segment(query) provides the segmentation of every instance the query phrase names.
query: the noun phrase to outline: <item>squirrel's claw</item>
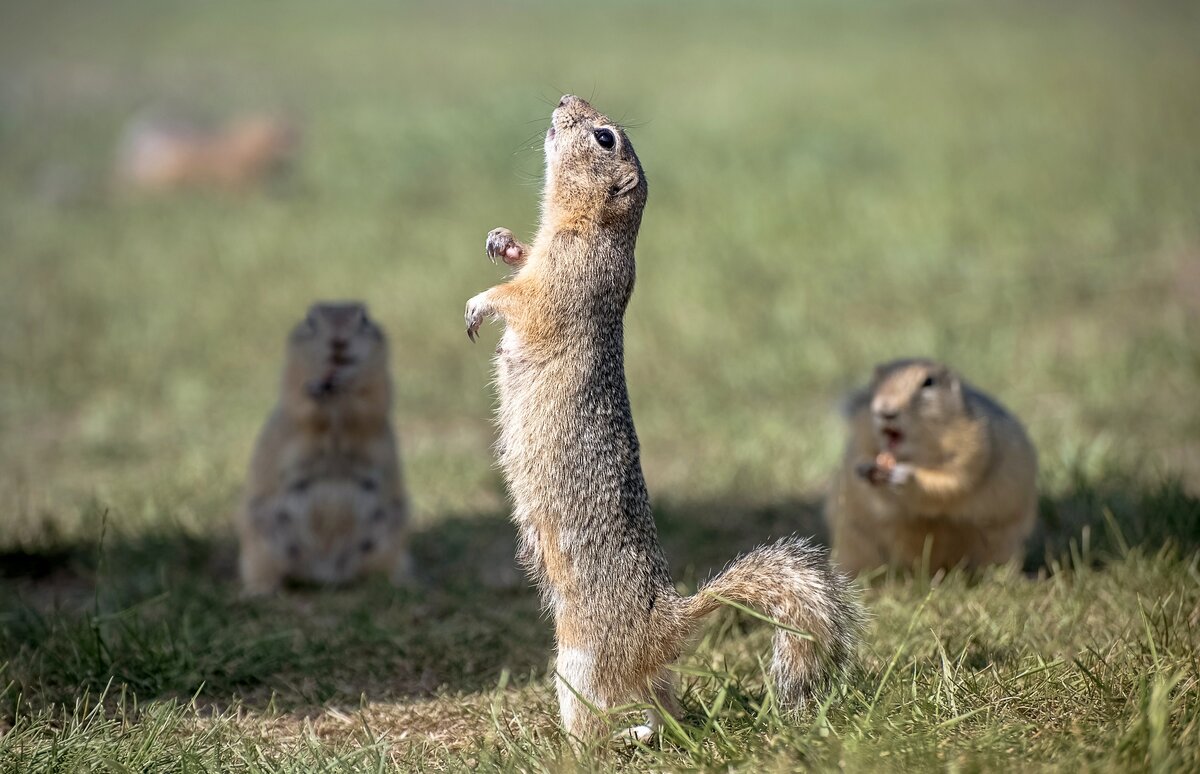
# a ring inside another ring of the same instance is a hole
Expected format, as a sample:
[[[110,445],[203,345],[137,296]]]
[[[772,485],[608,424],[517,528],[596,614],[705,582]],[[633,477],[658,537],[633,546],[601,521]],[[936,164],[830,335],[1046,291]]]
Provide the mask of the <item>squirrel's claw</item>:
[[[489,309],[484,299],[485,294],[480,294],[467,301],[464,318],[468,337],[473,343],[476,340],[479,329],[485,319],[489,314]]]
[[[519,266],[524,262],[527,250],[525,246],[518,241],[510,230],[505,228],[497,228],[488,233],[485,243],[486,253],[494,264],[498,259],[511,266]]]

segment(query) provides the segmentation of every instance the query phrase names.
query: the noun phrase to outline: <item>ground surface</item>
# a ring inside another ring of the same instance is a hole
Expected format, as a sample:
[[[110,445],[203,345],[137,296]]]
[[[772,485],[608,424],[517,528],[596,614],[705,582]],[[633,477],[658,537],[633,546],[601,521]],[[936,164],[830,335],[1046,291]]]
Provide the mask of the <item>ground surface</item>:
[[[0,6],[0,738],[1,770],[214,771],[627,768],[694,769],[1190,769],[1200,765],[1200,158],[1200,17],[1190,3],[921,3],[555,4],[87,3]],[[760,669],[769,635],[747,618],[719,615],[681,665],[686,717],[651,748],[574,761],[564,751],[546,681],[550,628],[514,568],[502,486],[491,463],[489,361],[495,326],[473,347],[462,333],[462,302],[502,277],[483,255],[483,235],[498,224],[528,235],[536,220],[540,132],[561,92],[577,91],[630,125],[652,187],[628,327],[628,370],[648,480],[679,583],[688,588],[739,550],[790,531],[820,534],[819,493],[840,446],[837,397],[884,358],[925,353],[949,360],[1024,417],[1041,451],[1044,529],[1030,546],[1025,568],[948,579],[880,578],[865,594],[873,616],[858,668],[825,704],[785,719],[772,709]],[[229,518],[255,431],[271,404],[284,332],[313,297],[363,297],[393,338],[398,423],[415,505],[422,588],[402,593],[379,584],[251,602],[237,598]],[[304,154],[294,176],[265,194],[112,197],[104,179],[123,121],[149,104],[212,118],[263,105],[287,108],[304,124]]]

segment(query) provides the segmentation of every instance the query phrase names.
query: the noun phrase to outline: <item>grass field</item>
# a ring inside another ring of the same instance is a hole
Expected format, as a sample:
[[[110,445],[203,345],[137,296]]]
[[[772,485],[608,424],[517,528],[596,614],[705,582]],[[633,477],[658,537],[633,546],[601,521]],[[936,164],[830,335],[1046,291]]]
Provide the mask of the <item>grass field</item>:
[[[1194,3],[584,3],[176,2],[0,3],[0,771],[80,771],[647,770],[1198,770],[1200,764],[1200,16]],[[739,550],[792,531],[821,536],[819,498],[842,441],[836,401],[880,360],[921,353],[946,359],[1024,418],[1042,454],[1043,524],[1021,571],[880,578],[864,591],[872,616],[858,668],[821,704],[788,718],[774,711],[761,668],[770,633],[731,612],[717,617],[681,665],[686,717],[649,748],[571,757],[547,682],[551,629],[514,567],[503,485],[492,463],[490,360],[496,325],[473,347],[463,334],[462,303],[503,276],[483,255],[483,235],[498,224],[528,235],[537,220],[541,136],[552,104],[568,90],[628,123],[651,184],[627,326],[628,374],[648,482],[678,582],[688,589]],[[364,298],[392,338],[398,426],[414,503],[421,588],[403,593],[376,581],[342,591],[301,590],[260,602],[238,597],[230,517],[256,430],[273,402],[285,330],[314,297]],[[274,191],[245,195],[111,196],[105,178],[123,121],[148,104],[214,117],[265,106],[289,110],[305,127],[297,172]]]

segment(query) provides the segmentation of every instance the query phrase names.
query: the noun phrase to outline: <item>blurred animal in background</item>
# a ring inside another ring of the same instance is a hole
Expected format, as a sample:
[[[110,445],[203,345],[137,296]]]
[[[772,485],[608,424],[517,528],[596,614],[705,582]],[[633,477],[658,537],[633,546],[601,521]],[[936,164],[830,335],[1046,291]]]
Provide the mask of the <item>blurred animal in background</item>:
[[[124,131],[117,153],[115,176],[118,186],[125,190],[160,191],[182,188],[212,188],[226,190],[245,190],[268,182],[288,169],[295,159],[300,139],[296,123],[278,116],[265,114],[249,114],[234,119],[217,128],[206,128],[194,123],[144,115],[133,118]]]
[[[240,543],[240,574],[248,594],[273,592],[287,578],[330,584],[343,583],[371,571],[385,572],[395,585],[408,584],[413,574],[407,539],[409,508],[402,478],[395,435],[390,422],[391,394],[387,340],[362,303],[315,303],[289,334],[279,400],[261,432],[252,457],[244,500],[236,519]]]
[[[1035,524],[1037,512],[1037,462],[1035,450],[1020,422],[997,402],[965,382],[946,365],[927,359],[903,359],[877,366],[872,383],[852,395],[847,403],[850,437],[826,504],[826,517],[832,533],[834,557],[844,570],[855,573],[885,565],[910,567],[926,562],[930,571],[1002,563],[1018,557]]]

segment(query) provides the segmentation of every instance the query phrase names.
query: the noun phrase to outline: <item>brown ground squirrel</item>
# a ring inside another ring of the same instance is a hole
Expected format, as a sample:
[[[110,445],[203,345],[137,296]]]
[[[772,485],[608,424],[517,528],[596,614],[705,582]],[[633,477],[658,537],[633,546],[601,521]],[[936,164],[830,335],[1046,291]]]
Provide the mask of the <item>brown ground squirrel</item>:
[[[216,129],[204,129],[187,123],[142,117],[131,122],[125,133],[118,153],[116,175],[118,183],[126,188],[153,191],[187,187],[243,189],[260,182],[284,168],[294,156],[298,142],[298,131],[292,123],[279,117],[267,115],[246,115]]]
[[[286,577],[332,584],[347,581],[366,571],[382,570],[397,584],[407,583],[412,573],[406,534],[408,504],[399,467],[397,446],[390,422],[391,391],[386,338],[361,303],[315,303],[289,335],[279,401],[260,434],[252,458],[244,500],[237,519],[240,542],[240,573],[248,593],[264,593],[276,589]]]
[[[965,382],[945,365],[926,359],[904,359],[877,366],[872,384],[853,394],[846,405],[851,433],[841,467],[835,478],[826,508],[836,562],[852,574],[887,564],[910,567],[922,561],[929,541],[929,570],[1002,563],[1017,556],[1034,526],[1037,512],[1037,454],[1020,423],[994,400]]]
[[[634,250],[648,189],[641,165],[624,131],[582,99],[565,95],[554,112],[545,140],[546,170],[541,226],[531,247],[518,242],[506,228],[489,233],[486,251],[518,269],[512,280],[473,297],[466,305],[467,333],[473,339],[485,318],[502,318],[507,325],[497,352],[499,459],[509,485],[521,541],[520,558],[540,586],[555,622],[557,690],[563,726],[577,740],[597,740],[610,726],[606,711],[632,701],[657,702],[669,711],[677,711],[668,667],[702,619],[727,600],[751,606],[810,637],[776,629],[772,672],[781,702],[796,705],[850,658],[863,616],[846,578],[830,569],[826,553],[797,538],[785,539],[742,556],[690,598],[678,596],[660,545],[641,466],[624,371],[623,316],[635,283]],[[650,711],[645,722],[624,732],[635,739],[648,740],[662,719]]]

